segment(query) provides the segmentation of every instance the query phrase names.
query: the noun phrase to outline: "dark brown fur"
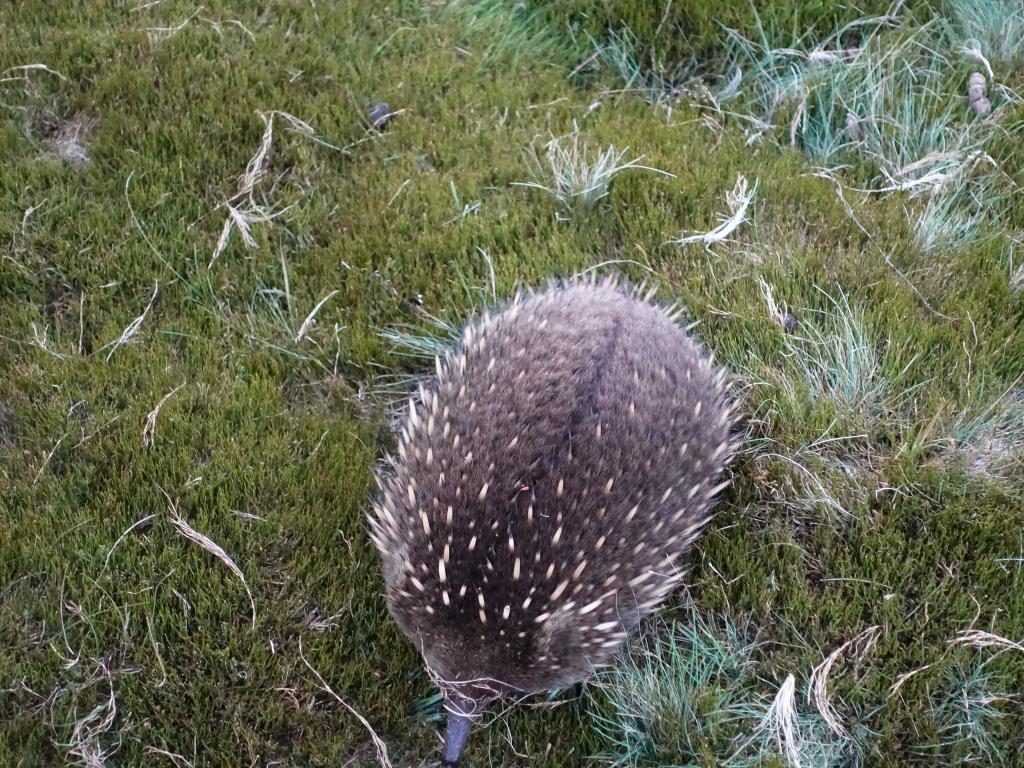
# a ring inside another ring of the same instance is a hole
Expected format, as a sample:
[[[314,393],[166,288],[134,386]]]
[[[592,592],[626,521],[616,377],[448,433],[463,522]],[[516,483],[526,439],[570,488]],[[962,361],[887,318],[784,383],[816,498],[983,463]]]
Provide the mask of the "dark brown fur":
[[[447,691],[457,690],[476,702],[509,691],[533,692],[559,688],[583,679],[613,656],[630,631],[664,599],[678,581],[681,556],[706,525],[721,475],[731,453],[729,403],[722,372],[666,311],[611,283],[572,283],[518,297],[498,313],[469,323],[455,349],[438,364],[438,375],[420,388],[420,403],[412,403],[391,474],[383,480],[372,523],[383,562],[389,610]]]

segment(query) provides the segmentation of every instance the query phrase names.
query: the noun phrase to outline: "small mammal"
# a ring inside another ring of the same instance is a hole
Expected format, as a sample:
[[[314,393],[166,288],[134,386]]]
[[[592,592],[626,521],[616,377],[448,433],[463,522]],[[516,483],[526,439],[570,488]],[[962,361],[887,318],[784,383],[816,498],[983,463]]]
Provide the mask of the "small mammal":
[[[609,661],[645,615],[655,609],[678,583],[680,558],[707,525],[723,472],[733,452],[731,404],[723,372],[669,312],[614,281],[572,280],[516,297],[501,310],[468,323],[455,347],[436,363],[436,375],[420,386],[418,403],[411,398],[396,457],[390,458],[370,520],[373,540],[381,555],[388,607],[394,619],[419,650],[446,699],[448,726],[442,757],[444,766],[457,766],[473,721],[497,695],[546,691],[575,684]]]

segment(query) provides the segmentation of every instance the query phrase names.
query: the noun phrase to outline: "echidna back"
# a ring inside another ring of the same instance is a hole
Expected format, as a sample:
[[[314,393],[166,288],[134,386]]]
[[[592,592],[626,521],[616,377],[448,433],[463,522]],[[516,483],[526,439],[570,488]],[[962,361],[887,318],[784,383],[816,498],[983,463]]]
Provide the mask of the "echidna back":
[[[378,504],[374,535],[384,560],[390,610],[438,675],[448,680],[490,679],[499,690],[540,691],[576,682],[611,655],[642,616],[658,604],[679,580],[679,558],[703,528],[730,448],[728,406],[722,374],[665,311],[610,285],[571,285],[521,297],[498,314],[468,324],[459,344],[411,410],[397,463]]]

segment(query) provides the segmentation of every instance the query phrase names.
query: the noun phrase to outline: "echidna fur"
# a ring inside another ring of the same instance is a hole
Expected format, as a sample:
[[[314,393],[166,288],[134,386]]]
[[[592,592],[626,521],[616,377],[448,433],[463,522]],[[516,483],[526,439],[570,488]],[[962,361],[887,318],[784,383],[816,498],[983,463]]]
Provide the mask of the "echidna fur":
[[[457,765],[471,722],[495,696],[557,689],[581,681],[613,657],[636,624],[663,601],[681,579],[680,558],[707,525],[722,473],[733,453],[731,405],[723,370],[677,322],[675,313],[652,302],[653,293],[619,286],[614,278],[560,281],[536,292],[520,293],[503,308],[467,323],[454,347],[436,362],[436,372],[410,400],[395,456],[377,479],[382,489],[371,516],[372,537],[382,559],[388,608],[399,626],[416,645],[444,695],[450,714],[444,764]]]

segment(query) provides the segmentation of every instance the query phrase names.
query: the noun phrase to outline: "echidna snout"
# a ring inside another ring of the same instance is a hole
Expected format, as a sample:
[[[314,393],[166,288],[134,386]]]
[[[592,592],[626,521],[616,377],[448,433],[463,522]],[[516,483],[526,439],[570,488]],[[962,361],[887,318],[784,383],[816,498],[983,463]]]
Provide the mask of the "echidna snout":
[[[437,360],[436,374],[411,402],[372,517],[373,539],[381,555],[389,610],[402,630],[414,642],[445,695],[450,713],[444,761],[456,765],[474,716],[496,695],[545,691],[575,684],[612,658],[641,618],[657,607],[680,580],[680,558],[705,527],[732,449],[730,405],[724,373],[677,323],[672,311],[650,303],[651,297],[604,283],[570,281],[517,297],[499,311],[469,322],[452,350]]]

